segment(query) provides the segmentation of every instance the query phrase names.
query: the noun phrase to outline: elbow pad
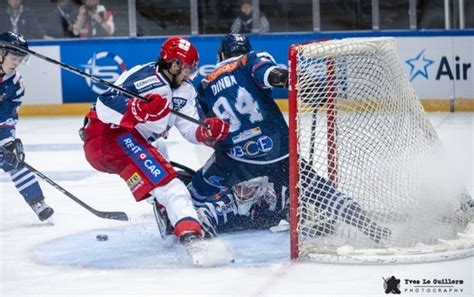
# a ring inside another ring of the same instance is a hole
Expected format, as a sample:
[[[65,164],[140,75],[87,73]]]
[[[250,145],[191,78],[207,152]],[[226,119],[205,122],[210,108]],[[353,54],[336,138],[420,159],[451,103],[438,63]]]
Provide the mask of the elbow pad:
[[[282,68],[274,67],[270,72],[268,76],[268,82],[271,86],[275,87],[284,88],[288,88],[288,74],[289,74],[288,70]]]

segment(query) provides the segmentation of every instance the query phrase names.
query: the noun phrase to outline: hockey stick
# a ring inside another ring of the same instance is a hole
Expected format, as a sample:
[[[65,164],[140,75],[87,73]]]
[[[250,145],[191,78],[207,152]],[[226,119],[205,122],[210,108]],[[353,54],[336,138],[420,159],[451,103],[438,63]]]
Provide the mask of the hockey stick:
[[[192,175],[193,175],[197,172],[196,171],[190,168],[178,163],[174,162],[175,161],[170,161],[170,164],[174,167],[178,168]]]
[[[316,131],[317,117],[317,107],[313,109],[312,114],[312,122],[311,127],[310,142],[309,161],[309,166],[311,167],[313,166],[315,147],[316,143],[315,145],[316,138],[315,140],[316,134],[315,136]]]
[[[91,207],[75,196],[66,190],[49,178],[39,171],[28,164],[24,162],[24,166],[34,173],[42,179],[61,192],[80,205],[95,215],[101,218],[107,219],[124,221],[128,221],[128,217],[126,213],[122,212],[113,212],[99,211]]]
[[[97,216],[101,218],[110,219],[115,220],[128,221],[128,217],[126,213],[122,212],[111,212],[99,211],[91,207],[56,183],[45,175],[30,165],[25,162],[24,161],[23,165],[42,179],[61,192],[80,205]],[[0,151],[7,152],[8,150],[1,146],[0,147]]]
[[[18,50],[32,55],[38,58],[59,66],[71,72],[83,77],[86,77],[94,81],[101,83],[106,86],[110,88],[118,91],[124,94],[134,98],[138,98],[143,100],[148,101],[147,99],[135,93],[113,84],[107,81],[89,74],[71,66],[38,53],[32,50],[25,48],[0,40],[0,44],[17,49]],[[205,124],[191,117],[174,110],[170,108],[170,112],[175,115],[205,128],[209,128]]]

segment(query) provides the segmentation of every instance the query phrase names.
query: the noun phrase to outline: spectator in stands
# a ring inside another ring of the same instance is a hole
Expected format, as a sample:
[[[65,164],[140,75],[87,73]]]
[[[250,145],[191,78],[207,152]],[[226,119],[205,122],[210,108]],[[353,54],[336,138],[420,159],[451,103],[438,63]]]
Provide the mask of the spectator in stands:
[[[80,6],[78,13],[77,18],[73,26],[73,34],[82,38],[93,37],[99,37],[112,36],[114,33],[115,25],[114,24],[113,15],[111,11],[106,10],[105,6],[101,5],[99,0],[85,0],[85,5]]]
[[[45,37],[45,34],[36,17],[35,13],[28,7],[22,4],[22,0],[6,0],[7,4],[7,8],[0,11],[0,31],[10,31],[18,34],[22,34],[25,38],[30,39],[41,39]]]
[[[54,9],[48,13],[46,20],[46,26],[45,30],[46,32],[47,38],[72,38],[76,37],[73,32],[73,25],[74,25],[77,13],[77,6],[70,0],[52,0],[50,1],[56,4]]]
[[[418,28],[422,29],[426,29],[445,28],[444,9],[444,0],[433,0],[429,1],[425,0],[418,0],[417,3],[417,14]]]
[[[253,12],[254,12],[251,0],[244,0],[241,5],[240,12],[239,16],[235,19],[231,27],[231,33],[251,33],[253,25]],[[260,20],[259,33],[269,32],[270,28],[270,24],[269,24],[268,20],[262,12],[260,12]]]
[[[157,3],[151,0],[136,0],[136,8],[137,30],[137,36],[146,36],[167,34],[166,11],[164,8]]]

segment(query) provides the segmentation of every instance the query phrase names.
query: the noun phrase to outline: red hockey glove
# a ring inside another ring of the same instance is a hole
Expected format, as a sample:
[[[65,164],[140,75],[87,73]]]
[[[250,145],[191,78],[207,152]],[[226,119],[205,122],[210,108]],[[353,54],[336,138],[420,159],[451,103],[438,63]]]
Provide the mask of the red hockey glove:
[[[164,117],[169,114],[170,110],[168,102],[166,99],[157,94],[148,94],[144,97],[150,101],[144,101],[138,98],[131,98],[128,102],[127,106],[127,110],[121,122],[121,125],[129,128],[133,128],[137,123],[143,123],[149,121],[156,121]]]
[[[203,123],[209,128],[206,128],[199,126],[196,131],[196,139],[200,142],[212,147],[219,141],[224,140],[227,136],[229,132],[229,124],[225,121],[221,119],[216,117],[206,118]]]

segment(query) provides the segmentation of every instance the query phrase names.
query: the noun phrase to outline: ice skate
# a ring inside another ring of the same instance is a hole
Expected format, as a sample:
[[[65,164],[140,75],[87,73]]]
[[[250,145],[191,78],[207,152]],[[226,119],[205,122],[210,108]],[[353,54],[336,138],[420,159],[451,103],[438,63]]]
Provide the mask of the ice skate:
[[[48,205],[46,203],[43,199],[37,201],[30,204],[30,206],[36,214],[38,217],[40,221],[44,221],[50,219],[54,212],[54,210]]]

